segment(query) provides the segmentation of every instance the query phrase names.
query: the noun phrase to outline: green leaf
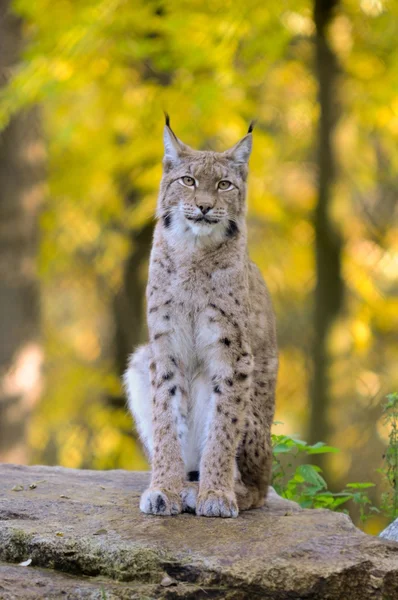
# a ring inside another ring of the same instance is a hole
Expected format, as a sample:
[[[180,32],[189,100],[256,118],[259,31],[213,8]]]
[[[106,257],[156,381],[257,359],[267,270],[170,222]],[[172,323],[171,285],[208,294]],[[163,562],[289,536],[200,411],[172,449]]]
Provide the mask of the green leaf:
[[[312,455],[317,454],[333,453],[337,453],[341,451],[338,448],[331,446],[324,445],[321,441],[319,443],[312,446],[308,446],[307,453]]]
[[[283,444],[277,444],[273,449],[274,454],[288,453],[292,451],[291,447],[288,446]]]
[[[333,503],[332,501],[333,509],[335,509],[343,504],[347,502],[351,499],[351,496],[349,495],[345,496],[342,496],[338,498],[333,498]]]
[[[346,484],[346,488],[353,489],[367,489],[372,487],[376,487],[374,483],[367,483],[363,482],[365,483],[350,483]]]
[[[320,476],[318,471],[319,467],[317,468],[312,465],[304,464],[297,467],[296,473],[303,477],[306,482],[314,486],[322,489],[322,488],[326,489],[327,485],[324,479]]]

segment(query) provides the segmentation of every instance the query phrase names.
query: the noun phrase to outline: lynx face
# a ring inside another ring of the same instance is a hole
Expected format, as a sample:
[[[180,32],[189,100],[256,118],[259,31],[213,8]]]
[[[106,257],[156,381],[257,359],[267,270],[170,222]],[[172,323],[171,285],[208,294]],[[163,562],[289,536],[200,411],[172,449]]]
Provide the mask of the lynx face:
[[[170,227],[176,236],[180,232],[189,232],[195,236],[213,236],[217,234],[232,235],[239,227],[239,219],[245,216],[245,201],[247,170],[247,164],[251,149],[251,135],[247,135],[232,149],[222,153],[207,151],[195,151],[178,140],[170,128],[166,124],[164,136],[165,148],[164,169],[159,200],[158,213],[166,227]]]

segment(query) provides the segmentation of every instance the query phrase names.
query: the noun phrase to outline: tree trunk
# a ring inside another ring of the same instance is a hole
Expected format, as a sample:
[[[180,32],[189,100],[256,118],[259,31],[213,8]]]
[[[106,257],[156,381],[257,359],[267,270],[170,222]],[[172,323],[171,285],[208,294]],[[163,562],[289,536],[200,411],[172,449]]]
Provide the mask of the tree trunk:
[[[338,0],[314,0],[314,20],[316,28],[315,41],[315,53],[319,92],[320,117],[319,121],[317,158],[319,182],[317,203],[314,216],[316,271],[316,282],[314,302],[314,340],[312,352],[313,369],[310,390],[311,411],[309,433],[310,442],[327,441],[329,437],[328,412],[330,402],[329,379],[328,373],[331,359],[328,349],[328,337],[334,322],[339,313],[342,304],[343,286],[341,274],[341,255],[342,245],[340,237],[330,218],[330,208],[333,184],[335,180],[335,162],[332,138],[338,117],[337,94],[337,79],[339,70],[336,57],[327,39],[327,29],[331,22]]]
[[[16,116],[0,134],[0,328],[1,334],[0,357],[0,462],[26,462],[28,458],[26,450],[26,432],[29,416],[40,394],[42,353],[39,338],[39,290],[36,268],[36,261],[38,234],[38,213],[43,194],[44,152],[39,131],[37,110],[33,109]],[[5,86],[18,59],[22,48],[21,21],[10,12],[10,2],[3,0],[0,5],[0,87]]]
[[[145,291],[147,276],[144,267],[149,256],[152,240],[154,223],[151,221],[138,233],[132,235],[132,251],[125,265],[123,284],[114,300],[115,332],[115,360],[118,374],[122,375],[126,368],[128,356],[136,346],[145,341],[146,326],[145,315]]]

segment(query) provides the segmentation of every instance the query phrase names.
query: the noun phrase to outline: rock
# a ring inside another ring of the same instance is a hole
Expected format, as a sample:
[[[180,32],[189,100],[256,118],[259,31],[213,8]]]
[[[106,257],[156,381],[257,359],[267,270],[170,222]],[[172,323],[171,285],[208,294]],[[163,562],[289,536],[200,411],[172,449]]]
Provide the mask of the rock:
[[[99,577],[80,577],[41,568],[26,568],[0,563],[0,600],[7,600],[58,600],[62,599],[69,600],[111,600],[118,599],[139,600],[157,598],[162,598],[155,594],[156,587],[150,584],[130,583],[122,583]]]
[[[393,540],[398,542],[398,518],[397,518],[386,528],[379,534],[380,537],[384,539]]]
[[[148,483],[149,474],[120,471],[79,471],[61,468],[0,465],[0,561],[0,600],[54,598],[111,600],[121,598],[154,600],[182,598],[240,600],[261,598],[283,600],[364,600],[368,599],[392,600],[398,598],[398,544],[366,535],[357,530],[346,515],[323,510],[303,510],[271,493],[268,508],[249,511],[232,520],[201,518],[186,514],[173,517],[157,517],[140,514],[138,506],[140,493]],[[30,566],[17,566],[31,558]],[[22,486],[24,490],[13,491],[14,486]]]

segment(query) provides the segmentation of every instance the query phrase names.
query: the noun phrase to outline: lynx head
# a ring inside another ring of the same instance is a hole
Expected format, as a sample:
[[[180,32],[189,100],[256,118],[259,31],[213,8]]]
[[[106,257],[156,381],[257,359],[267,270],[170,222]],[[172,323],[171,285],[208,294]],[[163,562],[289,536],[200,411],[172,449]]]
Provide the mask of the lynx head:
[[[166,124],[164,130],[164,143],[165,151],[163,163],[163,170],[158,207],[158,215],[171,236],[188,235],[203,238],[223,239],[237,235],[244,222],[246,209],[245,202],[248,165],[252,144],[252,123],[249,128],[248,134],[230,149],[224,152],[198,151],[191,148],[178,139],[170,127],[169,118],[166,114]]]

